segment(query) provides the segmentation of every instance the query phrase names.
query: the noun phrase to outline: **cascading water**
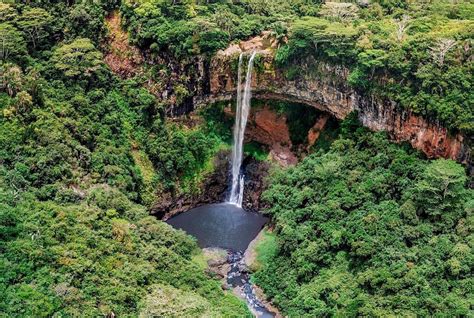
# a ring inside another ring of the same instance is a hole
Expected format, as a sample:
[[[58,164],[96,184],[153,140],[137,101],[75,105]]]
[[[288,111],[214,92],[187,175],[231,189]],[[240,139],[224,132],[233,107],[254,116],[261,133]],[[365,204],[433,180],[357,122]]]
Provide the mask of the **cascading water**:
[[[240,207],[242,207],[244,183],[244,176],[240,174],[243,154],[243,144],[245,129],[250,108],[251,94],[251,82],[252,78],[253,62],[257,52],[253,52],[248,62],[244,88],[242,93],[241,80],[241,72],[243,57],[243,52],[239,56],[237,88],[237,101],[235,122],[233,134],[233,138],[234,142],[232,154],[232,184],[229,202]]]

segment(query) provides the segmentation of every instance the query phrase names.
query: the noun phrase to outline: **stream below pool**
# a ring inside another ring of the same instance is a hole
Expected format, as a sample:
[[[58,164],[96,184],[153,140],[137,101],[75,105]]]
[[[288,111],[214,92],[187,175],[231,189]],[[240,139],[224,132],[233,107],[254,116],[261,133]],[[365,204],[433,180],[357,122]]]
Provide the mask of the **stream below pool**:
[[[245,299],[250,309],[256,317],[270,318],[274,316],[256,296],[255,289],[251,282],[248,270],[243,258],[244,253],[250,243],[262,229],[268,219],[259,213],[251,212],[247,212],[241,208],[235,205],[227,203],[221,203],[201,206],[180,214],[166,221],[172,226],[183,230],[197,239],[200,248],[217,247],[227,250],[228,254],[227,260],[230,265],[230,269],[226,278],[227,284],[239,292],[241,297]]]

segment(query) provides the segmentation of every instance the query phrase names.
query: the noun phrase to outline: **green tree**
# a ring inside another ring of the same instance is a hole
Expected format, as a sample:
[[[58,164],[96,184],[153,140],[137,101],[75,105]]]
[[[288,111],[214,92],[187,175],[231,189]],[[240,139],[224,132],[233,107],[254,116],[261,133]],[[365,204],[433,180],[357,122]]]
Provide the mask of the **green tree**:
[[[69,44],[65,44],[57,48],[54,52],[51,61],[54,65],[56,69],[60,70],[65,76],[70,78],[83,77],[90,77],[103,66],[102,53],[98,51],[90,40],[86,38],[81,38],[75,40]]]
[[[22,89],[23,83],[23,75],[22,71],[20,67],[14,64],[4,63],[6,64],[0,65],[0,89],[6,92],[9,96],[13,97],[16,93]]]
[[[225,48],[228,42],[229,38],[229,34],[218,29],[208,31],[200,33],[199,45],[202,51],[202,52],[206,52],[213,53],[220,49]]]
[[[52,20],[52,16],[45,10],[41,8],[26,8],[22,13],[18,22],[18,26],[21,28],[24,33],[28,35],[29,41],[33,46],[34,49],[41,40],[48,36],[48,34],[46,31],[49,25]]]
[[[161,285],[156,285],[151,287],[151,293],[147,295],[140,305],[140,309],[139,318],[156,317],[209,317],[211,313],[210,310],[210,304],[206,300],[206,299],[190,291],[184,292],[171,286]]]
[[[98,43],[105,35],[106,30],[104,22],[104,10],[99,5],[82,3],[74,6],[70,11],[66,21],[65,32],[68,39],[72,39],[78,37],[88,38],[94,41],[94,43]]]
[[[389,142],[382,134],[375,134],[354,125],[352,120],[344,121],[341,138],[333,142],[329,151],[311,154],[295,167],[274,171],[269,181],[269,188],[261,195],[268,204],[268,211],[273,217],[278,248],[276,253],[264,263],[254,276],[255,281],[284,313],[291,317],[310,317],[331,316],[352,317],[365,316],[376,317],[399,316],[472,316],[471,285],[473,281],[471,273],[474,263],[471,240],[472,234],[472,201],[474,190],[465,188],[466,176],[463,166],[453,161],[441,159],[428,162],[420,158],[414,153]]]
[[[15,8],[11,5],[7,3],[0,3],[0,23],[5,22],[11,22],[15,21],[18,16],[18,14]]]
[[[416,184],[415,193],[415,200],[420,208],[425,212],[431,216],[440,216],[448,211],[456,210],[460,209],[459,204],[465,199],[463,190],[467,180],[464,168],[452,160],[445,160],[442,159],[431,162],[427,167],[420,181]]]
[[[17,59],[20,56],[26,53],[26,44],[22,34],[18,29],[9,23],[0,23],[0,61],[5,61],[11,58]]]

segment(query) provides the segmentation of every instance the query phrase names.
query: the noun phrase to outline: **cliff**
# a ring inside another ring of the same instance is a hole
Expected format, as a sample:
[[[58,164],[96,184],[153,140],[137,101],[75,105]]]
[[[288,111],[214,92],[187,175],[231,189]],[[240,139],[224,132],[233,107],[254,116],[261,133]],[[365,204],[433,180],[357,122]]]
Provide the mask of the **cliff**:
[[[233,45],[223,51],[219,51],[212,59],[209,70],[209,94],[205,96],[196,96],[193,102],[197,105],[211,101],[232,99],[235,93],[236,77],[233,65],[241,52],[251,52],[256,49],[259,56],[252,84],[253,94],[256,98],[285,100],[307,104],[330,114],[339,119],[343,119],[353,111],[357,111],[360,120],[363,125],[374,131],[387,131],[391,138],[398,142],[408,142],[415,148],[420,150],[430,158],[436,158],[440,157],[453,159],[466,164],[470,164],[470,149],[467,144],[465,136],[458,134],[451,135],[448,130],[438,123],[422,117],[400,107],[391,101],[383,100],[375,96],[361,94],[348,85],[349,72],[347,68],[315,61],[309,61],[305,70],[301,72],[296,80],[290,80],[275,66],[274,55],[277,44],[269,35],[265,33],[248,41]]]

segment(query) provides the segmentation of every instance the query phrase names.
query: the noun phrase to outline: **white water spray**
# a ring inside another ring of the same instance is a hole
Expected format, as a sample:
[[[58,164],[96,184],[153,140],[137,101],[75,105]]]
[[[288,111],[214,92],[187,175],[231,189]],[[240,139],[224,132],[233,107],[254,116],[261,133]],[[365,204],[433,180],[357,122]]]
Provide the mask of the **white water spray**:
[[[257,52],[253,52],[248,63],[244,88],[242,94],[241,79],[241,72],[243,56],[242,52],[239,57],[237,87],[237,101],[235,122],[233,134],[233,138],[234,142],[232,154],[232,187],[229,202],[240,207],[242,206],[244,185],[244,177],[240,172],[243,154],[243,144],[245,129],[250,108],[251,92],[251,86],[253,63],[256,53]]]

